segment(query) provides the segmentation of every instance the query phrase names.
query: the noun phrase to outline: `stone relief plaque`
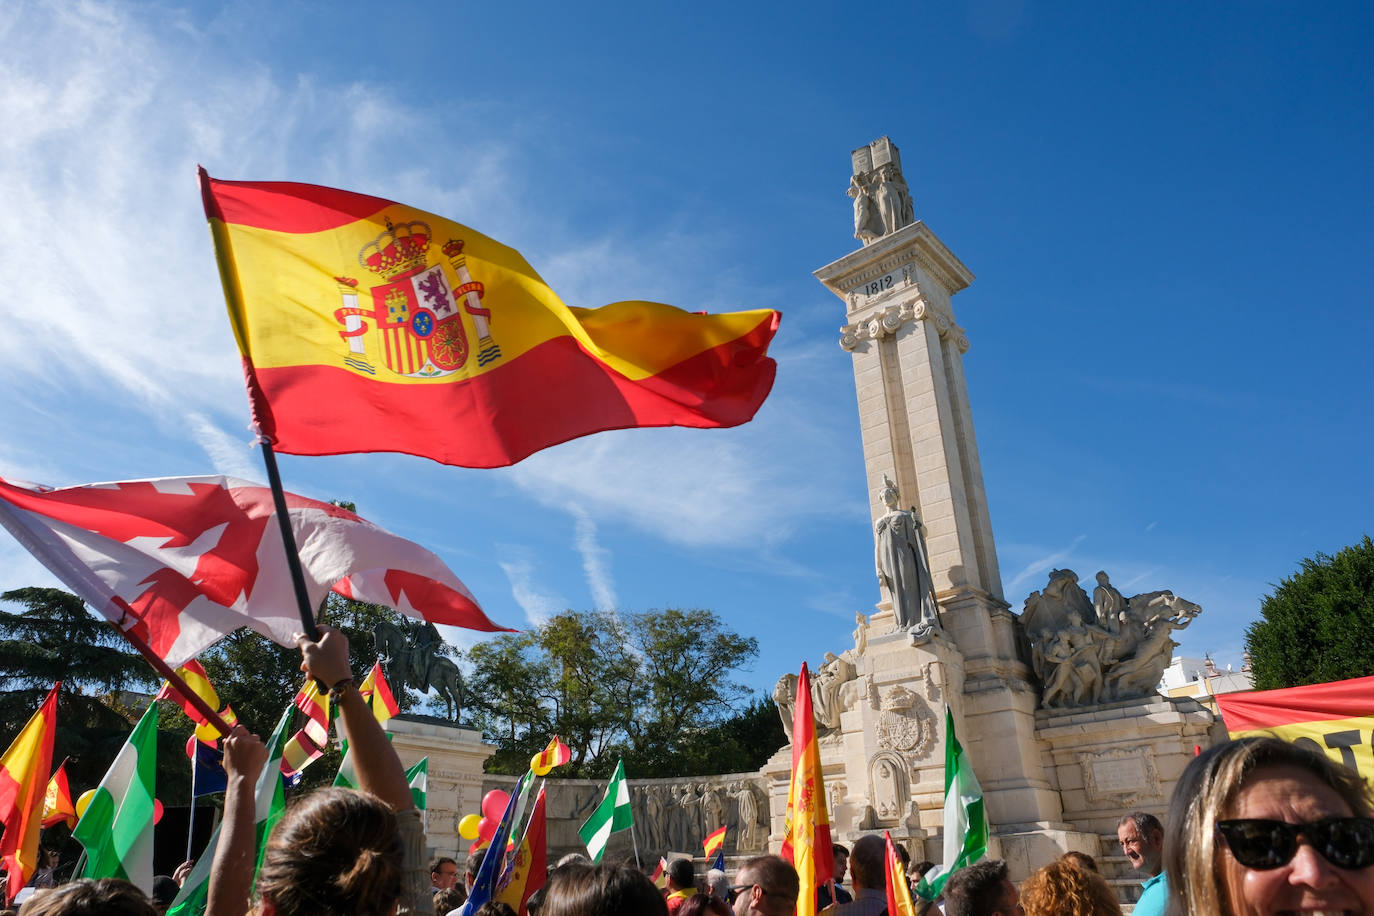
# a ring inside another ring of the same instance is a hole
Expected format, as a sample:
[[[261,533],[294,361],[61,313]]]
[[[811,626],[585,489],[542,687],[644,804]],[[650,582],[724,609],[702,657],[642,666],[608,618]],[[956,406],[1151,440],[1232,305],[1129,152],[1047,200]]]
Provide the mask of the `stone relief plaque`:
[[[1099,752],[1079,754],[1079,763],[1082,768],[1085,796],[1090,803],[1123,805],[1161,796],[1158,776],[1151,749],[1145,748],[1114,748]]]

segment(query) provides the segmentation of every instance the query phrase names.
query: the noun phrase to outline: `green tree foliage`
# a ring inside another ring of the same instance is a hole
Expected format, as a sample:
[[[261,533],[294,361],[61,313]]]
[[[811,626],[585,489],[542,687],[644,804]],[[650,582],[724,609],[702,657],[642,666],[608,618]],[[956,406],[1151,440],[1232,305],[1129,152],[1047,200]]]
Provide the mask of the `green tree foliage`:
[[[78,597],[54,588],[24,588],[3,593],[0,598],[19,609],[0,608],[0,685],[0,739],[7,745],[37,709],[54,682],[61,680],[54,748],[54,767],[66,758],[69,781],[75,795],[97,785],[131,731],[157,681],[156,673],[107,622],[92,615]],[[185,799],[189,792],[189,770],[166,761],[185,760],[183,741],[165,733],[159,739],[158,793],[170,799]]]
[[[1246,630],[1246,646],[1250,655],[1255,686],[1259,689],[1299,686],[1374,674],[1374,545],[1367,534],[1360,543],[1343,549],[1333,556],[1321,553],[1302,561],[1300,570],[1282,581],[1261,604],[1261,618]]]
[[[543,748],[552,734],[559,734],[574,752],[565,774],[603,777],[621,755],[635,776],[699,775],[754,769],[786,741],[772,704],[757,701],[738,713],[733,707],[748,694],[729,675],[757,656],[757,640],[730,631],[712,611],[673,609],[635,614],[563,612],[530,632],[502,635],[476,646],[468,653],[472,665],[470,703],[474,724],[499,746],[487,764],[488,772],[523,773],[531,756]]]

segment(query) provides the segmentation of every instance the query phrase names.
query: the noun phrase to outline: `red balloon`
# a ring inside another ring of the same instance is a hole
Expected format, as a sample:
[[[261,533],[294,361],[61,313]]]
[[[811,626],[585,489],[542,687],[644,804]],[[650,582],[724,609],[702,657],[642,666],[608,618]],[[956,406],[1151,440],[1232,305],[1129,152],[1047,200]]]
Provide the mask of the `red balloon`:
[[[154,800],[153,821],[154,825],[158,824],[163,817],[164,809],[162,803],[156,797]]]
[[[478,834],[479,842],[488,843],[492,840],[499,824],[499,819],[492,819],[484,817],[479,823],[478,830]]]
[[[493,789],[484,795],[481,806],[481,811],[484,816],[494,822],[499,821],[504,814],[510,797],[507,792],[497,789]]]

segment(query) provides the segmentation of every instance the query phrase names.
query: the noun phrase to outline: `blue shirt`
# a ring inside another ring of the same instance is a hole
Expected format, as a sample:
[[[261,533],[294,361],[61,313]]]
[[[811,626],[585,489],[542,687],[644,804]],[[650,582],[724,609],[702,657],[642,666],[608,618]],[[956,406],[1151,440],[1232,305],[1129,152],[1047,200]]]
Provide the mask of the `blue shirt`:
[[[1133,911],[1133,916],[1163,916],[1167,905],[1169,891],[1165,872],[1161,871],[1159,874],[1143,882],[1143,892]]]

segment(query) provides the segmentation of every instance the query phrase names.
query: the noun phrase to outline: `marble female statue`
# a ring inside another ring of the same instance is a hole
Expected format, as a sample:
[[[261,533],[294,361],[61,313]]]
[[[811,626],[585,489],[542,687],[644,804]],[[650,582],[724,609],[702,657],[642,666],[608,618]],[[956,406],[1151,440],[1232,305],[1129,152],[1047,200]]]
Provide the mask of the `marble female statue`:
[[[910,631],[915,639],[923,639],[931,635],[939,628],[934,590],[921,522],[913,509],[899,509],[897,486],[884,474],[883,499],[889,511],[875,524],[876,563],[879,580],[891,597],[896,627]]]

